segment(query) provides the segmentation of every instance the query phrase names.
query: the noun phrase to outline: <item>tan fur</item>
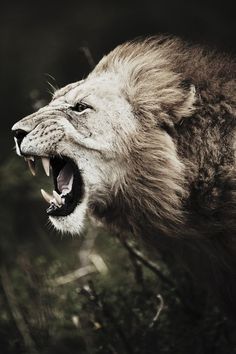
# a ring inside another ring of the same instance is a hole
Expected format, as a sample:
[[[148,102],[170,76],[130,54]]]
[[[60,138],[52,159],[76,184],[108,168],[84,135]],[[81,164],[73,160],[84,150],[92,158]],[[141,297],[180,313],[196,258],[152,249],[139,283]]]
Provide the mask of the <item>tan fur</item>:
[[[47,107],[17,123],[13,129],[23,129],[28,132],[21,145],[22,152],[26,154],[64,154],[73,159],[82,170],[86,189],[86,195],[82,209],[79,205],[72,214],[64,218],[50,218],[58,229],[75,233],[80,231],[86,214],[115,229],[133,232],[152,242],[157,248],[181,254],[189,266],[196,269],[195,255],[202,257],[199,269],[202,279],[208,271],[216,272],[221,280],[227,272],[227,293],[236,293],[232,281],[235,268],[236,198],[235,154],[236,102],[235,62],[229,58],[196,46],[192,46],[177,39],[163,36],[128,42],[119,46],[101,60],[89,76],[83,81],[71,84],[56,92],[52,101]],[[94,109],[78,115],[71,111],[71,106],[85,98]],[[220,283],[209,274],[208,280]]]

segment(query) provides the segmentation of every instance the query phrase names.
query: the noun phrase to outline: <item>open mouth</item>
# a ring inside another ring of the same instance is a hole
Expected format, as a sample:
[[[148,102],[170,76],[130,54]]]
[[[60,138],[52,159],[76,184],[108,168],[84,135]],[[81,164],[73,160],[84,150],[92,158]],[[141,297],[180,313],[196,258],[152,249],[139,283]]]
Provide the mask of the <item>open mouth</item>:
[[[48,215],[53,216],[66,216],[72,213],[77,205],[81,203],[84,195],[84,185],[81,173],[79,169],[75,163],[69,157],[54,156],[49,158],[47,157],[41,157],[43,167],[45,172],[47,176],[50,176],[50,172],[52,171],[53,180],[54,184],[54,189],[52,195],[46,192],[42,188],[41,191],[42,195],[46,201],[50,204],[46,211]],[[35,175],[35,170],[36,160],[40,158],[35,156],[31,156],[29,157],[25,157],[25,159],[28,163],[31,173]]]

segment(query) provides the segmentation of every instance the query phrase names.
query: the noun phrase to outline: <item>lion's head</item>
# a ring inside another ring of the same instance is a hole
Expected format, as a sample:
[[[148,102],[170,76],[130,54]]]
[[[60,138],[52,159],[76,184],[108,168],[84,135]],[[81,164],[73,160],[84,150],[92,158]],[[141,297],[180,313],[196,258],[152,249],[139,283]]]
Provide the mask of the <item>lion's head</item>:
[[[54,195],[43,194],[50,204],[47,212],[51,221],[58,230],[78,233],[83,226],[85,217],[88,214],[103,222],[109,223],[124,228],[133,228],[142,223],[150,224],[154,221],[163,232],[168,227],[182,221],[183,215],[181,207],[184,194],[184,167],[177,155],[174,139],[170,133],[174,125],[182,119],[191,115],[194,109],[195,93],[193,85],[183,85],[185,78],[176,68],[176,49],[182,45],[178,40],[158,38],[141,41],[129,42],[120,46],[103,58],[89,76],[84,80],[70,84],[55,93],[51,102],[45,107],[18,122],[13,126],[18,154],[23,155],[28,161],[32,170],[37,157],[41,157],[47,174],[52,171],[54,183]]]

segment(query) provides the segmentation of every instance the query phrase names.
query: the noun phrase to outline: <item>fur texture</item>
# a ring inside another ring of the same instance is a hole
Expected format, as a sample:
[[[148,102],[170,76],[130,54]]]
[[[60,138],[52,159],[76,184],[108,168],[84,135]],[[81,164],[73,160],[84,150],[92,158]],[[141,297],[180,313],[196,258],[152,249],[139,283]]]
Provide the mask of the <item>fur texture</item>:
[[[236,230],[235,122],[236,104],[235,62],[228,57],[197,46],[191,46],[176,38],[156,37],[122,44],[102,59],[86,80],[72,84],[58,91],[49,105],[16,124],[12,129],[24,129],[28,134],[23,140],[21,148],[23,153],[41,155],[64,154],[72,158],[83,171],[86,194],[82,209],[78,206],[72,214],[63,218],[50,218],[55,226],[62,231],[78,232],[86,214],[116,230],[129,231],[142,236],[161,251],[168,258],[177,255],[179,260],[184,259],[185,266],[193,270],[205,289],[209,282],[231,310],[234,306],[236,266],[235,234]],[[84,99],[94,108],[78,115],[71,110],[72,105]]]

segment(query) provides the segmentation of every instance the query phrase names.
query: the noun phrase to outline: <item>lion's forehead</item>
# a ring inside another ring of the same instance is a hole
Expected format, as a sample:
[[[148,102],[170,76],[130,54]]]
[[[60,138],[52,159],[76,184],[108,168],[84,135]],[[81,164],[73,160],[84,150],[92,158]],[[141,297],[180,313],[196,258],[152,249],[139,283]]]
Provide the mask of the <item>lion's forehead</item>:
[[[81,84],[84,80],[82,80],[80,81],[71,83],[61,88],[54,92],[53,99],[54,100],[64,97],[67,93],[73,89]]]
[[[54,98],[55,101],[63,100],[69,103],[77,102],[84,99],[89,101],[89,99],[110,100],[112,97],[117,99],[123,99],[121,94],[123,86],[123,82],[118,74],[105,72],[99,75],[91,74],[87,79],[74,83],[70,84],[59,90],[55,93]]]

